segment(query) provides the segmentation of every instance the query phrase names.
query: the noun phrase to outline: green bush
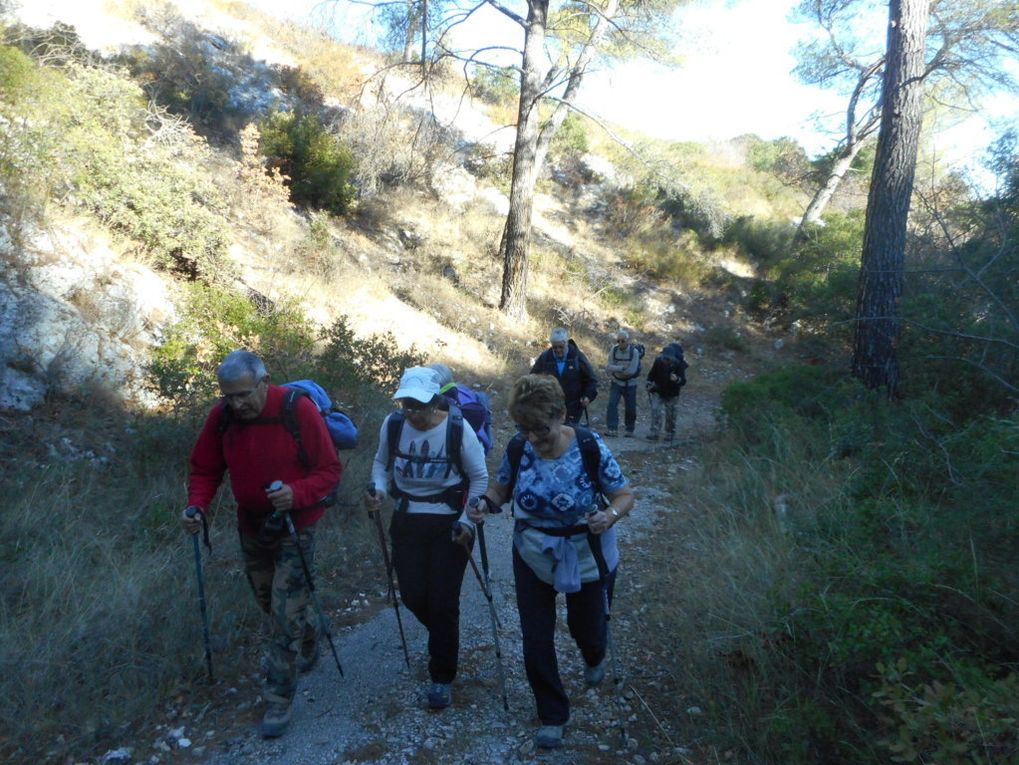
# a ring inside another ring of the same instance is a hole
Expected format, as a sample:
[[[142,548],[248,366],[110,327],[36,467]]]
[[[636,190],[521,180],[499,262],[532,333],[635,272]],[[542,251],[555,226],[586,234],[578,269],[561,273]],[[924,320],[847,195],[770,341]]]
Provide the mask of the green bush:
[[[577,155],[586,153],[589,148],[589,142],[583,117],[570,112],[554,136],[550,148],[550,153],[555,157],[560,157],[568,155]]]
[[[8,132],[0,151],[0,172],[14,188],[32,186],[36,194],[84,207],[110,226],[139,241],[142,253],[161,267],[178,270],[192,278],[224,275],[227,238],[224,200],[216,183],[203,167],[210,161],[207,148],[187,127],[150,110],[140,88],[118,72],[71,63],[64,72],[45,67],[31,73],[20,53],[6,48],[8,98],[0,104],[0,114],[17,128]]]
[[[355,190],[350,180],[354,164],[352,154],[322,124],[315,115],[277,112],[260,125],[262,151],[279,170],[290,179],[291,198],[295,203],[314,207],[338,214],[346,212],[355,196]]]
[[[699,545],[686,545],[682,571],[645,586],[677,593],[678,601],[647,616],[662,621],[665,632],[686,630],[704,645],[680,648],[675,671],[687,675],[686,685],[715,698],[719,724],[734,726],[756,761],[780,763],[1011,762],[1017,753],[1013,721],[1019,718],[1019,700],[1014,693],[1019,656],[1019,486],[1014,479],[1014,455],[1019,452],[1019,415],[999,416],[973,411],[960,418],[948,413],[936,393],[893,405],[832,369],[808,366],[787,368],[730,386],[723,394],[725,434],[717,449],[706,455],[703,486],[684,484],[684,497],[698,512],[662,534],[698,534]]]
[[[177,408],[186,408],[195,400],[205,400],[216,394],[215,369],[226,354],[238,348],[246,348],[260,354],[277,382],[298,378],[310,362],[315,336],[309,321],[296,306],[276,303],[261,310],[247,297],[224,288],[196,284],[188,287],[180,320],[167,330],[163,343],[154,350],[148,372],[153,390]]]
[[[485,67],[476,67],[471,85],[475,96],[486,102],[493,104],[508,103],[515,100],[519,97],[519,75],[513,67],[504,67],[496,69]]]

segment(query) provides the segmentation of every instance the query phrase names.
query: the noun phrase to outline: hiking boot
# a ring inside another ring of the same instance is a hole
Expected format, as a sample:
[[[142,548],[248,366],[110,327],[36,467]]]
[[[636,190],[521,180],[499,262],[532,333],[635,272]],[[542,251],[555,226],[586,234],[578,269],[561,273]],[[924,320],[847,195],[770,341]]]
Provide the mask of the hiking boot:
[[[592,688],[598,686],[604,680],[605,674],[605,658],[601,662],[594,666],[585,666],[584,675],[585,682],[588,688]]]
[[[618,431],[616,430],[610,430],[612,429],[605,431],[605,436],[610,437],[618,437]]]
[[[281,736],[286,730],[291,720],[291,706],[289,702],[270,702],[265,712],[261,722],[261,736],[268,738],[273,738]]]
[[[320,650],[317,634],[310,637],[306,636],[302,643],[299,655],[297,661],[297,668],[300,673],[307,673],[316,665],[319,658]]]
[[[447,708],[451,703],[451,684],[433,682],[427,692],[427,704],[429,709],[437,710]]]
[[[652,433],[647,436],[647,440],[650,441],[654,442],[659,440],[659,437],[657,433]]]
[[[538,730],[535,739],[535,746],[542,749],[552,749],[559,748],[562,744],[563,735],[564,729],[564,725],[542,725]]]
[[[632,431],[626,431],[624,434],[624,438],[634,438],[634,432]]]

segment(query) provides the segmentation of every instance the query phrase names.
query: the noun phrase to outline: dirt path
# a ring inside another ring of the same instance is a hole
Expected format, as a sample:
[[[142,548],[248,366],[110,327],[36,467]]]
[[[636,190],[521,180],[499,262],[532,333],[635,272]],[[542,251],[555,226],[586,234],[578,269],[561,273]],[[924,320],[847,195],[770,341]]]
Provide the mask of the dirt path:
[[[489,609],[477,580],[468,567],[462,594],[460,667],[451,707],[438,713],[425,710],[423,690],[428,681],[425,631],[405,608],[400,608],[412,660],[409,670],[405,665],[392,608],[386,604],[382,577],[347,608],[330,612],[345,677],[340,678],[327,648],[316,667],[301,679],[290,728],[281,739],[263,740],[257,730],[263,706],[257,697],[260,676],[255,667],[233,687],[220,682],[201,703],[168,700],[165,722],[135,736],[133,745],[108,752],[99,763],[203,763],[207,765],[338,765],[342,763],[376,763],[380,765],[494,765],[504,763],[593,763],[691,763],[685,742],[670,739],[668,721],[662,724],[663,695],[676,693],[662,664],[644,648],[641,599],[643,552],[658,543],[652,533],[658,514],[681,510],[668,491],[691,466],[690,447],[713,429],[717,394],[707,386],[701,391],[685,392],[680,402],[676,446],[668,447],[639,437],[606,439],[638,494],[636,507],[618,527],[622,560],[613,609],[612,640],[617,649],[623,694],[615,692],[612,669],[599,689],[584,690],[582,658],[566,629],[563,598],[557,635],[560,671],[571,699],[572,716],[561,751],[535,751],[532,742],[538,723],[524,672],[511,568],[511,521],[506,514],[490,519],[486,531],[509,709],[506,713],[501,704]],[[600,401],[591,409],[593,429],[603,426],[604,406]],[[647,435],[647,406],[639,405],[638,436]],[[497,433],[497,442],[506,443],[510,433]],[[626,729],[625,744],[619,727],[622,719]]]
[[[259,705],[250,706],[248,731],[224,743],[217,752],[203,751],[207,765],[333,765],[339,763],[424,764],[681,762],[687,750],[656,735],[653,708],[643,706],[648,694],[631,683],[633,660],[626,647],[635,642],[626,613],[637,606],[639,567],[628,562],[648,540],[656,515],[673,509],[669,493],[660,487],[684,467],[685,449],[664,447],[641,439],[612,438],[608,440],[639,494],[635,509],[619,528],[623,563],[612,625],[625,692],[623,700],[614,690],[612,671],[599,689],[584,690],[582,658],[565,629],[565,609],[562,599],[557,640],[562,674],[574,709],[563,749],[553,752],[535,751],[532,740],[537,724],[532,697],[524,673],[512,580],[510,549],[512,524],[506,515],[491,519],[487,527],[494,598],[501,627],[499,631],[510,711],[504,712],[500,700],[489,610],[477,581],[468,567],[462,598],[460,674],[454,686],[453,706],[438,713],[424,709],[422,692],[427,680],[424,630],[406,609],[401,610],[411,655],[411,669],[405,667],[392,608],[379,608],[373,618],[339,633],[335,642],[347,676],[341,679],[328,652],[301,683],[288,734],[277,740],[261,740],[255,727]],[[680,402],[680,438],[687,443],[710,427],[712,402],[691,396]],[[619,727],[621,716],[628,730],[625,745]]]

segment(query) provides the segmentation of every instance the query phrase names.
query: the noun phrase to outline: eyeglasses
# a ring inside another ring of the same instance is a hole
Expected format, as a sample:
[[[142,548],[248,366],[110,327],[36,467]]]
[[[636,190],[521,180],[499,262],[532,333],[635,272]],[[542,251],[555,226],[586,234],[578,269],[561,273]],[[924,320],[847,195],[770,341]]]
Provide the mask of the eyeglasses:
[[[422,413],[432,409],[432,405],[416,401],[403,401],[400,403],[400,407],[404,412],[411,413]]]
[[[560,342],[562,343],[552,343],[551,346],[553,349],[560,350],[564,350],[567,346],[568,345],[564,342]]]
[[[551,426],[547,425],[536,428],[525,428],[517,424],[517,430],[518,434],[524,437],[533,436],[539,438],[548,435],[551,431]]]
[[[248,398],[254,394],[261,385],[263,381],[259,381],[254,387],[245,391],[239,391],[221,394],[221,398],[228,403],[238,402]]]

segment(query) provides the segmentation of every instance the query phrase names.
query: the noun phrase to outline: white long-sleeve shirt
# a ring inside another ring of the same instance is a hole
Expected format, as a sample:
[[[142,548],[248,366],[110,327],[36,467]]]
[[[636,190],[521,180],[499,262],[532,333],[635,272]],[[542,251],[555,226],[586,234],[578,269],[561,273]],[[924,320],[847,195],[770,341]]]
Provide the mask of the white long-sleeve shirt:
[[[426,431],[420,431],[405,420],[392,470],[392,478],[398,489],[411,495],[426,496],[438,494],[460,482],[461,476],[455,465],[449,467],[445,452],[449,417],[445,416],[438,425]],[[460,458],[468,481],[467,500],[482,496],[488,486],[488,475],[483,448],[472,428],[465,419]],[[390,474],[386,469],[389,454],[388,425],[391,414],[384,421],[380,429],[379,444],[373,463],[372,478],[378,491],[388,491]],[[407,508],[407,513],[428,513],[455,516],[456,512],[443,502],[421,502],[410,499]],[[431,462],[417,462],[402,455],[430,456]],[[460,515],[459,521],[473,527],[464,510]]]

